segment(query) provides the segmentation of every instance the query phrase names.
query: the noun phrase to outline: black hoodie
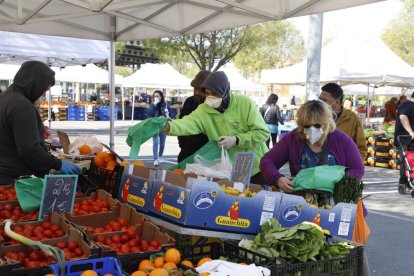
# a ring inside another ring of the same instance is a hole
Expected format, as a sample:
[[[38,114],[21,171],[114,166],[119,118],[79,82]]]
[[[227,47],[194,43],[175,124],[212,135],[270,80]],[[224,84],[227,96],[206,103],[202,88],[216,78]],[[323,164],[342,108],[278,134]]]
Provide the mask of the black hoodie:
[[[4,93],[0,94],[0,185],[10,184],[13,180],[23,175],[29,175],[34,174],[41,177],[51,169],[59,170],[61,167],[61,161],[50,155],[44,146],[44,141],[43,136],[44,130],[44,126],[39,113],[33,103],[47,91],[49,86],[54,85],[54,71],[42,62],[32,61],[24,62],[16,74],[13,82]]]

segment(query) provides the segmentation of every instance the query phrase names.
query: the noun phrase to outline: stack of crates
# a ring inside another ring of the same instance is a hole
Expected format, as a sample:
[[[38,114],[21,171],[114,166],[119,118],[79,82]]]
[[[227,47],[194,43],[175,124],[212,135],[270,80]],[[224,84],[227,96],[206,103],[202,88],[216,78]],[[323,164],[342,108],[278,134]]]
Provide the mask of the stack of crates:
[[[110,106],[108,105],[102,105],[95,109],[95,120],[100,121],[109,121],[110,119]],[[114,111],[114,120],[117,120],[118,108],[118,106],[115,106]]]
[[[39,109],[39,110],[41,117],[42,121],[44,121],[48,120],[48,107],[44,107],[42,105]]]
[[[67,120],[70,121],[84,121],[85,119],[85,106],[69,105],[67,109]]]
[[[66,121],[67,119],[67,107],[61,107],[60,105],[59,110],[59,112],[55,114],[55,120],[58,121]]]
[[[393,138],[389,139],[384,137],[378,136],[371,136],[367,138],[368,152],[367,159],[365,160],[365,164],[371,166],[386,168],[393,169],[399,169],[400,165],[398,150],[395,146]]]

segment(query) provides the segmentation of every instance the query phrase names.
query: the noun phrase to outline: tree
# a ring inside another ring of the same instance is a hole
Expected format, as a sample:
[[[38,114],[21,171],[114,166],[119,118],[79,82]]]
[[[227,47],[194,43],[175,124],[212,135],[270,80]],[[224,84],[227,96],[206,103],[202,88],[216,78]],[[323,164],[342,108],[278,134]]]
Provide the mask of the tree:
[[[273,21],[254,25],[249,29],[248,38],[251,43],[247,44],[238,54],[234,59],[234,62],[238,68],[243,68],[249,75],[257,73],[256,74],[265,69],[279,68],[291,65],[304,59],[305,53],[304,41],[299,31],[292,23],[286,20],[281,21]]]
[[[239,27],[227,30],[213,31],[199,34],[181,35],[170,38],[154,39],[144,41],[144,45],[150,48],[153,53],[164,62],[173,63],[171,64],[193,62],[201,70],[208,70],[217,71],[223,65],[232,59],[249,41],[246,37],[248,27]]]
[[[400,13],[399,17],[395,19],[390,22],[382,36],[382,39],[387,46],[406,62],[412,66],[414,66],[414,0],[404,0],[404,10]]]

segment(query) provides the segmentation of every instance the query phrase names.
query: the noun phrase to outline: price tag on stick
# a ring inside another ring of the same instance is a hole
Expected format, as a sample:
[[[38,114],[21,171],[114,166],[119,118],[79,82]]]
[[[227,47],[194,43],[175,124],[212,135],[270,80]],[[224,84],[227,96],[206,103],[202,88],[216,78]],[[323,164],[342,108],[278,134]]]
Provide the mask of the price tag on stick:
[[[242,183],[249,187],[252,168],[253,166],[254,152],[236,152],[234,158],[232,176],[232,181]]]
[[[43,219],[43,216],[53,212],[68,212],[72,213],[76,190],[77,189],[78,175],[45,175],[45,184],[43,188],[41,203],[39,214],[39,220]]]

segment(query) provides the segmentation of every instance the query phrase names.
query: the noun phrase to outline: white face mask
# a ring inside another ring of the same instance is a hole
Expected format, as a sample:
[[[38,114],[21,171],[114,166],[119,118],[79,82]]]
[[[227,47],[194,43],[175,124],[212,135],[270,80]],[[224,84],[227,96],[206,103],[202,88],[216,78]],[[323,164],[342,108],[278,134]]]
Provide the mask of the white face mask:
[[[312,126],[308,128],[304,128],[304,133],[306,137],[310,143],[312,145],[316,143],[321,137],[323,133],[323,129],[321,128],[316,128],[313,126]]]
[[[208,96],[207,98],[206,96],[205,103],[208,105],[213,108],[217,108],[221,105],[222,101],[222,98],[217,98],[212,96]]]
[[[161,99],[159,98],[154,98],[154,104],[158,104],[159,103]]]

